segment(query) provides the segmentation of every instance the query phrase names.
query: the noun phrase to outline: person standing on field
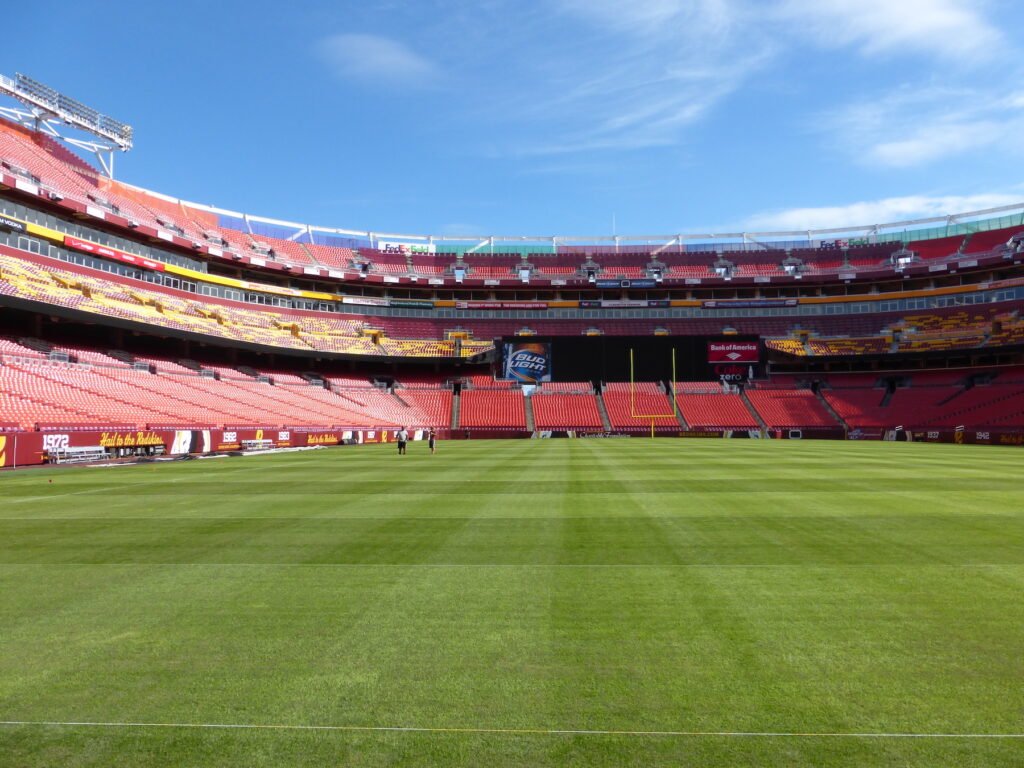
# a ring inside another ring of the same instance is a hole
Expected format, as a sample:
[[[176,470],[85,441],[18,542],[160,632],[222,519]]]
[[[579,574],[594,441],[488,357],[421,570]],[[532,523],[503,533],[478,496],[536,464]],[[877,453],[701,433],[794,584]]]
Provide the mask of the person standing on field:
[[[396,435],[398,450],[398,455],[405,455],[407,446],[408,436],[408,432],[405,426],[402,426]]]
[[[428,443],[431,454],[435,454],[436,432],[434,428],[430,428],[428,434]]]

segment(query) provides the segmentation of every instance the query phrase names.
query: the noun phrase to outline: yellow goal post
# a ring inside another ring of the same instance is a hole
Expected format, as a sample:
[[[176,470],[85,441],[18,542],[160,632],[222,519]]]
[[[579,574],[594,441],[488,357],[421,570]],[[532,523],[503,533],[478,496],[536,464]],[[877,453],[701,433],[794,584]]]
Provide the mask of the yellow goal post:
[[[671,349],[671,367],[672,373],[669,392],[672,408],[672,413],[666,414],[637,414],[635,394],[635,350],[631,347],[629,351],[630,359],[630,404],[631,418],[638,419],[649,419],[652,439],[655,435],[655,423],[657,419],[669,419],[678,420],[678,408],[675,389],[676,371],[676,349]]]

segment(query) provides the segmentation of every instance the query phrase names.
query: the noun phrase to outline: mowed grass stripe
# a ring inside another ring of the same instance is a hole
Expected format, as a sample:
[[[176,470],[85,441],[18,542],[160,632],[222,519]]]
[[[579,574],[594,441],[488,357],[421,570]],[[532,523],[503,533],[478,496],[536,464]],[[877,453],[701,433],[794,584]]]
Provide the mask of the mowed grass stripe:
[[[865,519],[781,517],[586,518],[516,519],[499,518],[411,519],[279,519],[5,520],[0,523],[0,563],[100,563],[221,562],[316,563],[575,564],[600,563],[641,564],[792,564],[796,565],[934,563],[1024,563],[1024,521],[1016,517],[971,518],[966,526],[963,516],[875,516]]]
[[[419,444],[402,460],[390,445],[110,470],[38,470],[0,475],[5,491],[0,536],[0,720],[43,722],[332,724],[341,727],[405,724],[439,731],[309,733],[287,730],[115,729],[11,726],[0,732],[0,753],[11,765],[551,765],[1019,765],[1019,743],[826,740],[636,739],[613,731],[808,733],[1019,733],[1024,625],[1022,494],[1012,479],[1019,449],[772,441],[597,440],[444,443],[433,458]],[[814,492],[753,492],[760,481],[822,487]],[[108,488],[117,478],[123,487],[59,500],[60,486]],[[443,730],[452,727],[525,731],[514,739]],[[745,481],[731,491],[693,489],[732,478]],[[606,731],[598,740],[579,732],[551,740],[551,729]],[[968,482],[958,490],[942,489],[935,479]],[[543,494],[527,492],[532,481],[548,484]],[[359,482],[359,494],[337,489]],[[268,492],[279,483],[294,493]]]
[[[32,726],[82,728],[148,728],[311,731],[430,733],[487,734],[507,735],[592,736],[681,737],[772,738],[825,738],[882,739],[1024,739],[1024,733],[853,733],[778,732],[680,731],[630,731],[547,729],[513,729],[464,727],[360,726],[274,724],[180,723],[88,722],[43,721],[0,721],[0,726],[27,727]]]

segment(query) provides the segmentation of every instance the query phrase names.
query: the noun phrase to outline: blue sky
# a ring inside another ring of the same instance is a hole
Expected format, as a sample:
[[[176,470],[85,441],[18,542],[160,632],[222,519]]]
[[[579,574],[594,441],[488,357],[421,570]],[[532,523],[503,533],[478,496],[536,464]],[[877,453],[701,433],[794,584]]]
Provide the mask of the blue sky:
[[[4,74],[25,73],[135,127],[136,149],[118,159],[117,178],[196,202],[286,220],[371,231],[456,235],[610,235],[630,235],[791,229],[872,223],[970,210],[1024,200],[1024,182],[1018,169],[1024,150],[1024,69],[1014,54],[1024,6],[1012,0],[385,0],[374,2],[232,0],[156,2],[38,0],[6,7]]]

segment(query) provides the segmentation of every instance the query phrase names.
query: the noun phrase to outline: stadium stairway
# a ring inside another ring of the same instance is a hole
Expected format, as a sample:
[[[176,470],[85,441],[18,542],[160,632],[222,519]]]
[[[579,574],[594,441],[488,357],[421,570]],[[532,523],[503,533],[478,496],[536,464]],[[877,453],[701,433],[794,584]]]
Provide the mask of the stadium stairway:
[[[315,265],[320,266],[324,266],[313,254],[311,250],[307,248],[305,244],[299,243],[298,244],[301,249],[309,258],[311,262]]]
[[[533,397],[524,397],[524,405],[526,421],[526,427],[528,431],[532,432],[536,431],[536,425],[533,404]]]
[[[675,392],[672,382],[669,382],[669,389],[672,393],[672,400],[674,404],[674,410],[676,415],[676,419],[680,426],[684,430],[689,430],[690,428],[682,412],[682,410],[678,405],[678,393]]]
[[[133,366],[135,361],[134,357],[126,352],[114,349],[109,349],[104,351],[106,355],[122,362],[128,366]]]
[[[612,432],[612,425],[605,405],[604,400],[599,388],[598,388],[594,396],[595,396],[602,423],[603,428],[605,432]]]
[[[895,385],[891,381],[887,381],[886,390],[879,407],[887,408],[895,393]]]
[[[842,417],[823,396],[820,390],[815,390],[814,393],[818,401],[843,429],[848,432],[850,428],[849,424]]]
[[[740,395],[741,399],[754,418],[762,432],[766,437],[770,435],[767,425],[757,410],[751,402],[745,390],[740,389]]]
[[[48,356],[51,350],[51,346],[42,340],[30,337],[22,337],[17,340],[22,346],[33,350],[45,356]]]
[[[450,428],[452,430],[458,429],[460,424],[460,413],[461,399],[459,390],[453,393],[452,406],[452,410]]]

